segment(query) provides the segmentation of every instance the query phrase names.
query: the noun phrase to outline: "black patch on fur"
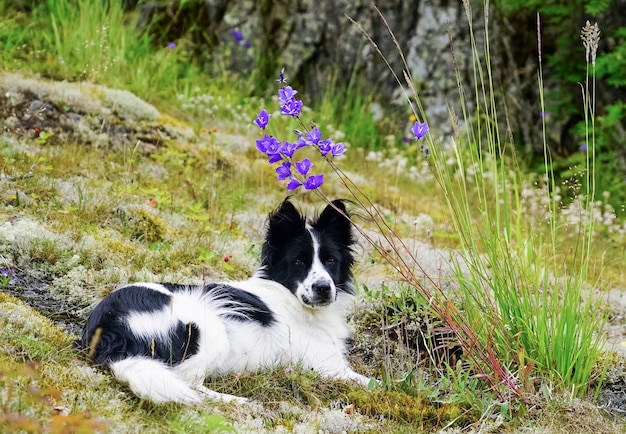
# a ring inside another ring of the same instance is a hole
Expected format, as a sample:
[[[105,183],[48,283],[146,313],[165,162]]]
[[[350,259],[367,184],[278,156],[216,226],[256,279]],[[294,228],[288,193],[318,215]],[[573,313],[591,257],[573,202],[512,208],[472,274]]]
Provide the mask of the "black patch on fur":
[[[82,336],[77,342],[78,347],[87,352],[94,364],[106,364],[136,356],[142,356],[158,360],[173,366],[198,352],[199,329],[194,323],[186,324],[180,321],[169,330],[167,337],[155,337],[151,339],[139,337],[129,328],[126,322],[128,315],[134,312],[148,313],[164,309],[170,302],[170,296],[140,285],[132,285],[114,291],[100,302],[88,318]]]
[[[178,292],[186,290],[192,290],[196,287],[193,285],[178,284],[172,283],[161,283],[161,285],[165,287],[168,290],[172,292]]]
[[[214,284],[207,284],[204,288],[205,292],[219,291],[219,295],[218,299],[225,303],[223,306],[237,313],[225,315],[227,318],[239,321],[256,321],[265,327],[269,326],[275,321],[272,312],[267,305],[257,296],[241,289],[226,285],[213,283]]]

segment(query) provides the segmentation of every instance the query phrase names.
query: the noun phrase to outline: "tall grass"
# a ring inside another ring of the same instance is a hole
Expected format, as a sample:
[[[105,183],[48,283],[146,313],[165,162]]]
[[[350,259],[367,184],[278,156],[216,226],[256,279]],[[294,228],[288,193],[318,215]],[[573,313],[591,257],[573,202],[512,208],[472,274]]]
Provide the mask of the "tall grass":
[[[138,94],[151,99],[162,98],[174,90],[180,90],[176,84],[180,78],[201,77],[200,71],[195,71],[192,66],[177,61],[177,50],[166,47],[155,49],[149,36],[137,29],[136,18],[126,17],[123,12],[121,0],[101,1],[77,0],[49,0],[46,7],[38,13],[48,13],[51,33],[43,33],[59,73],[66,77],[99,82],[110,85],[121,85]]]
[[[77,81],[91,81],[117,88],[123,88],[151,101],[175,101],[177,96],[189,83],[196,84],[207,80],[201,67],[180,58],[181,47],[155,47],[149,34],[140,30],[137,25],[137,15],[123,13],[122,0],[49,0],[38,4],[30,14],[19,13],[13,18],[6,17],[0,24],[0,41],[4,42],[3,63],[11,69],[28,69],[35,72],[41,72],[49,76]],[[2,0],[0,4],[4,10],[10,11],[16,6],[8,1]]]
[[[443,291],[434,277],[428,278],[430,285],[424,285],[417,275],[424,272],[398,236],[385,224],[371,202],[339,171],[342,178],[359,203],[368,211],[391,247],[381,253],[420,296],[430,301],[430,307],[452,330],[473,370],[503,399],[534,392],[535,379],[580,396],[586,392],[603,347],[601,332],[605,320],[588,281],[594,226],[592,194],[586,200],[584,213],[580,217],[577,242],[573,251],[563,252],[558,236],[561,220],[549,150],[544,139],[544,156],[547,169],[543,181],[551,187],[541,190],[548,204],[543,223],[533,224],[522,204],[524,184],[510,133],[502,125],[507,125],[504,107],[498,105],[491,69],[489,38],[489,3],[485,4],[483,17],[485,22],[484,47],[476,43],[470,1],[464,1],[470,38],[473,71],[471,92],[475,107],[471,109],[451,45],[457,76],[463,128],[456,124],[456,114],[450,114],[455,134],[453,146],[444,147],[430,135],[426,136],[431,168],[439,186],[439,194],[448,207],[450,221],[459,240],[460,257],[452,257],[460,296],[453,299]],[[405,61],[404,77],[412,93],[411,98],[415,103],[414,113],[420,119],[427,119]],[[594,183],[594,146],[589,146],[586,180],[592,192]],[[587,84],[583,95],[589,119],[593,118],[593,93]],[[380,13],[381,18],[402,55],[392,31]],[[589,134],[593,139],[593,122],[589,121]],[[539,70],[539,85],[541,90],[543,73]],[[394,73],[400,85],[403,81]]]
[[[593,369],[603,347],[599,334],[603,324],[598,302],[586,288],[593,235],[593,212],[581,217],[578,242],[575,251],[568,252],[574,265],[571,269],[558,262],[562,248],[556,235],[560,217],[556,191],[549,150],[544,140],[545,180],[552,188],[545,190],[549,206],[544,227],[531,226],[521,205],[522,182],[517,171],[513,143],[503,143],[500,127],[505,121],[498,112],[490,65],[488,3],[485,7],[485,47],[476,46],[469,1],[466,6],[473,61],[474,83],[473,98],[477,103],[474,114],[464,109],[465,135],[457,137],[454,149],[455,166],[453,171],[446,162],[449,153],[434,144],[432,166],[450,211],[450,216],[460,239],[464,261],[470,273],[457,273],[462,292],[462,303],[468,320],[484,344],[492,345],[501,363],[526,375],[537,375],[573,391],[578,395],[585,392]],[[588,183],[593,184],[593,156],[586,173]],[[468,165],[479,168],[468,176]],[[461,104],[466,106],[461,88]],[[588,211],[593,204],[590,200],[586,204]],[[523,384],[528,384],[527,379],[521,378]]]

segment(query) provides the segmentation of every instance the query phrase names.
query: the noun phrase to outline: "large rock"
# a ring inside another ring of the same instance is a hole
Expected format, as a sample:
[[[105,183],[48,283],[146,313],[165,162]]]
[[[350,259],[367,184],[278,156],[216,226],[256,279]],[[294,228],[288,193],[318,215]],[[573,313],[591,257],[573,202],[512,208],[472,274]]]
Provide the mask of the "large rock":
[[[392,30],[413,76],[413,84],[419,93],[431,128],[449,136],[455,131],[449,116],[449,107],[457,118],[462,118],[456,67],[465,93],[465,105],[471,109],[474,105],[474,78],[472,49],[468,28],[468,15],[471,16],[479,56],[484,62],[483,45],[485,26],[483,3],[442,0],[418,0],[410,2],[399,0],[239,0],[159,0],[142,7],[142,25],[150,24],[161,44],[178,40],[191,41],[192,52],[220,68],[226,63],[234,73],[254,74],[257,90],[266,89],[284,66],[291,82],[311,101],[321,97],[330,80],[336,80],[338,88],[345,88],[353,78],[363,92],[372,95],[397,118],[399,131],[407,117],[391,104],[406,104],[406,96],[399,88],[406,85],[403,75],[404,64],[387,29]],[[505,2],[493,2],[509,11],[504,15],[492,4],[489,11],[490,52],[494,89],[497,99],[505,98],[508,121],[504,119],[504,106],[499,106],[502,127],[510,130],[517,144],[522,144],[528,153],[543,153],[543,141],[537,78],[538,62],[536,14],[529,8],[516,10]],[[548,58],[555,53],[561,56],[574,57],[583,50],[578,34],[588,15],[582,7],[557,23],[544,20],[542,34],[543,58],[547,102],[553,110],[547,124],[547,139],[554,152],[563,156],[579,151],[579,143],[568,133],[571,126],[581,119],[580,111],[573,113],[579,92],[575,81],[566,83],[550,69]],[[626,24],[619,13],[626,1],[613,0],[609,8],[597,19],[606,26],[604,34]],[[616,99],[615,87],[600,92],[599,107]],[[560,37],[572,42],[565,51],[557,41]],[[380,56],[377,49],[385,55],[398,81]],[[232,30],[240,31],[244,39],[236,43]],[[387,28],[375,9],[376,5],[389,24]],[[559,104],[559,98],[570,94],[574,96]],[[376,46],[364,37],[361,30],[370,35]],[[466,4],[473,4],[475,10],[466,12]],[[576,64],[585,66],[582,58]],[[620,42],[607,40],[609,45]],[[570,67],[561,63],[561,69]]]

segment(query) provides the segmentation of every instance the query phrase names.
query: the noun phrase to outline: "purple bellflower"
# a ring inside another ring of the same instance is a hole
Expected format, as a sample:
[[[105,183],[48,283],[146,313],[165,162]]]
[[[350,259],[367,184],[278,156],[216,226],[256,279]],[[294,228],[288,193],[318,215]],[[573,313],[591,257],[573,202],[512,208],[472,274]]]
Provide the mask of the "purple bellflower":
[[[257,118],[254,122],[259,128],[264,129],[266,128],[269,122],[269,120],[271,116],[264,108],[257,116]]]
[[[244,37],[243,33],[238,29],[233,29],[231,33],[234,40],[237,44],[239,44],[243,41]]]
[[[314,190],[320,187],[324,182],[324,174],[310,174],[313,164],[309,158],[295,161],[295,155],[300,148],[309,147],[317,150],[324,158],[337,157],[345,153],[346,149],[342,143],[334,143],[332,139],[322,139],[322,133],[313,123],[311,130],[305,129],[304,133],[299,130],[293,130],[298,138],[294,143],[287,141],[281,142],[275,137],[266,133],[261,139],[256,140],[256,147],[258,151],[266,155],[270,164],[280,163],[275,169],[278,181],[287,181],[287,191],[293,191],[303,186],[308,190]],[[283,68],[280,72],[278,81],[281,87],[278,91],[278,100],[281,112],[286,115],[297,118],[301,126],[305,127],[300,118],[303,102],[295,98],[299,92],[288,85]],[[258,114],[253,123],[263,130],[267,129],[271,116],[264,108]],[[243,39],[243,35],[237,30],[233,30],[233,36],[239,44]],[[425,123],[426,129],[422,135],[428,130]]]
[[[311,131],[306,133],[306,139],[313,144],[317,145],[320,142],[321,138],[321,134],[320,130],[316,127]]]
[[[284,161],[281,165],[276,168],[277,178],[277,180],[281,181],[286,179],[290,177],[291,175],[291,162],[287,161]]]
[[[426,123],[421,123],[416,121],[412,129],[411,130],[416,138],[419,139],[423,138],[429,130],[428,124],[425,122]]]
[[[296,169],[296,170],[300,175],[305,176],[307,175],[309,171],[312,166],[310,159],[306,158],[301,161],[295,163]]]
[[[324,177],[322,173],[318,175],[312,175],[307,178],[304,183],[305,188],[308,190],[313,190],[318,188],[322,185],[324,181]]]
[[[299,180],[292,176],[290,178],[290,182],[288,183],[287,188],[290,191],[292,191],[296,189],[302,185],[302,184]]]

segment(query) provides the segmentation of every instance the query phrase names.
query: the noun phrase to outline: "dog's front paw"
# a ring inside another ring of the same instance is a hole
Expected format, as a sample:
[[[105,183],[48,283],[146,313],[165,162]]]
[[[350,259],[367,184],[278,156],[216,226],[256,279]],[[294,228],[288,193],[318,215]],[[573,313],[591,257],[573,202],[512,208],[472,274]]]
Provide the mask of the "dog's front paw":
[[[237,403],[241,404],[250,402],[251,401],[247,398],[237,396],[223,393],[216,392],[207,388],[204,386],[200,386],[195,389],[199,392],[207,399],[214,401],[221,401],[227,403]]]
[[[350,381],[355,382],[364,387],[369,388],[373,381],[377,385],[381,383],[377,380],[369,377],[367,377],[349,369],[347,369],[335,376],[335,378]]]
[[[370,388],[374,385],[380,385],[380,381],[379,381],[374,378],[364,376],[360,374],[355,373],[357,377],[352,380],[355,381],[364,387],[369,389]]]

